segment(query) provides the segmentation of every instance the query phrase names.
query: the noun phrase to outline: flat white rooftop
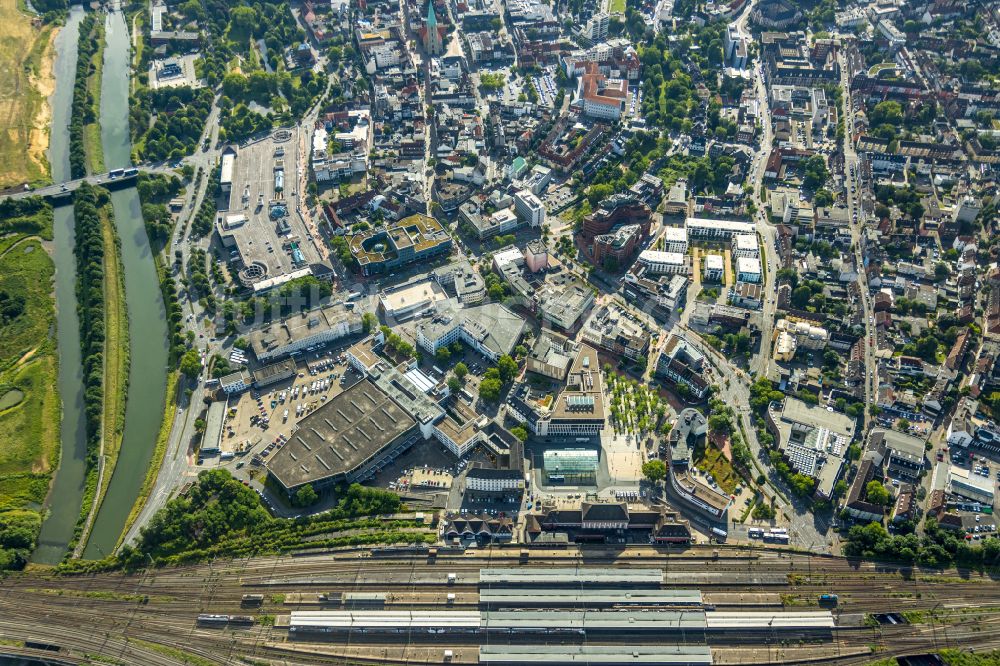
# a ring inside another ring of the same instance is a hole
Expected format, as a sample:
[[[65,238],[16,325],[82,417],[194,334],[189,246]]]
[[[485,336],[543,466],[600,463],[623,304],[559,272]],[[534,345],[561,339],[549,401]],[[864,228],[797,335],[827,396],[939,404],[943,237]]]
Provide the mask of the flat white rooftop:
[[[480,585],[501,584],[509,585],[522,584],[532,584],[549,585],[555,583],[570,583],[575,584],[626,583],[632,586],[642,584],[659,586],[664,578],[662,569],[646,568],[610,568],[588,567],[570,568],[549,567],[544,568],[489,568],[480,570]]]
[[[643,250],[639,256],[639,261],[648,264],[658,264],[679,265],[684,263],[684,255],[676,252],[669,252],[654,250]]]

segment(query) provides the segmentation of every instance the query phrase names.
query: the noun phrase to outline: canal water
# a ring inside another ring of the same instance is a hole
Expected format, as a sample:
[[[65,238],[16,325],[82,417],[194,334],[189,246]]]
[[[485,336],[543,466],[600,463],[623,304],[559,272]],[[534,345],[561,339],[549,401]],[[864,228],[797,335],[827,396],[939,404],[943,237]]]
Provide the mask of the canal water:
[[[72,537],[82,502],[86,469],[86,439],[83,400],[83,380],[79,328],[77,309],[74,248],[75,234],[72,206],[61,206],[54,209],[54,249],[57,340],[59,360],[58,383],[62,404],[61,439],[61,461],[46,503],[49,514],[42,526],[33,561],[44,564],[56,564],[61,560]],[[69,179],[69,124],[77,61],[78,29],[84,13],[80,5],[72,5],[66,23],[56,37],[55,89],[50,101],[52,108],[49,155],[53,183]]]
[[[141,214],[141,206],[136,188],[131,187],[111,193],[116,226],[120,241],[130,333],[130,371],[122,446],[107,494],[94,523],[84,554],[85,559],[98,559],[113,552],[149,467],[163,415],[168,357],[168,336],[165,311],[151,250]],[[105,164],[108,170],[130,166],[129,109],[129,93],[131,50],[130,36],[121,10],[107,15],[101,107],[101,127]]]

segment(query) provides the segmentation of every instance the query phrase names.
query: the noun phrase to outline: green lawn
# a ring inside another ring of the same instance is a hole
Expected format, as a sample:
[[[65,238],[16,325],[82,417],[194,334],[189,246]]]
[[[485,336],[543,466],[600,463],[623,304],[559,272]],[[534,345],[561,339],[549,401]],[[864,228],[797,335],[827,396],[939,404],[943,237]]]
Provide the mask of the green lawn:
[[[616,13],[624,13],[626,4],[624,0],[610,0],[609,13],[613,14]]]
[[[696,448],[693,458],[695,465],[699,470],[701,474],[711,474],[722,491],[728,494],[733,494],[741,479],[732,466],[719,449],[709,442]]]
[[[0,291],[10,298],[23,298],[23,312],[0,323],[0,421],[0,533],[3,525],[27,527],[36,535],[42,519],[37,510],[46,497],[51,476],[59,461],[59,428],[61,407],[58,396],[56,346],[54,339],[55,314],[52,293],[53,263],[38,239],[28,237],[35,235],[52,238],[52,211],[46,204],[31,214],[29,203],[19,211],[13,206],[0,213],[0,232],[7,232],[0,240]],[[15,559],[25,557],[30,547],[13,549],[0,548],[0,570],[17,565]],[[17,212],[27,213],[18,218]]]

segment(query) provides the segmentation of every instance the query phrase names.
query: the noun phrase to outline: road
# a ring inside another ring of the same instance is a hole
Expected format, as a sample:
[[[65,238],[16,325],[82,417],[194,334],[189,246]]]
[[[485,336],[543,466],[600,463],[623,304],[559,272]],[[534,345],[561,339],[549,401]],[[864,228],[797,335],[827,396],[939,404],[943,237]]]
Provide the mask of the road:
[[[195,438],[195,417],[191,414],[201,408],[205,394],[203,381],[191,382],[182,376],[177,390],[178,400],[177,409],[172,416],[173,424],[161,467],[149,496],[136,519],[126,532],[122,544],[132,543],[138,536],[140,530],[165,503],[187,477],[196,474],[193,456],[188,452]],[[218,95],[209,114],[199,145],[208,140],[211,147],[208,151],[197,152],[185,160],[204,174],[197,188],[189,187],[184,195],[186,216],[178,221],[174,229],[173,243],[166,247],[163,263],[167,271],[172,270],[175,253],[180,252],[180,265],[186,268],[192,248],[208,250],[210,238],[194,239],[188,235],[188,231],[208,192],[212,171],[221,154],[217,147],[219,120]],[[178,298],[185,307],[187,316],[183,319],[183,332],[193,331],[197,348],[206,350],[207,357],[220,350],[220,344],[214,340],[209,318],[197,300],[192,300],[179,284]],[[192,389],[190,396],[186,395],[186,388]]]
[[[763,288],[764,296],[760,347],[751,362],[751,370],[755,377],[775,378],[771,346],[776,308],[776,274],[781,265],[776,249],[777,233],[767,214],[768,205],[762,194],[766,166],[773,144],[773,136],[768,93],[763,77],[762,67],[759,60],[753,66],[752,78],[758,110],[761,133],[759,144],[753,155],[750,180],[751,198],[756,207],[755,219],[762,242],[763,252],[762,260],[766,271]],[[749,35],[747,24],[755,3],[750,0],[735,23],[740,34]]]
[[[854,108],[850,87],[849,68],[845,54],[842,49],[838,54],[838,61],[840,65],[844,107],[846,136],[843,142],[846,198],[851,220],[850,230],[858,276],[858,288],[863,322],[865,327],[864,358],[865,377],[864,382],[864,400],[867,405],[877,404],[878,363],[876,358],[877,338],[873,317],[872,303],[869,291],[862,248],[864,244],[862,236],[865,228],[865,216],[860,197],[862,190],[860,174],[860,163],[853,144],[853,129]],[[864,411],[863,432],[867,432],[873,418],[870,409]]]
[[[0,195],[0,200],[16,200],[34,196],[51,197],[58,197],[75,191],[84,181],[94,185],[121,182],[126,179],[119,177],[112,179],[109,172],[95,174],[82,178],[66,181],[34,189]],[[157,165],[142,165],[137,167],[140,172],[168,175],[177,175],[177,170],[164,164]]]

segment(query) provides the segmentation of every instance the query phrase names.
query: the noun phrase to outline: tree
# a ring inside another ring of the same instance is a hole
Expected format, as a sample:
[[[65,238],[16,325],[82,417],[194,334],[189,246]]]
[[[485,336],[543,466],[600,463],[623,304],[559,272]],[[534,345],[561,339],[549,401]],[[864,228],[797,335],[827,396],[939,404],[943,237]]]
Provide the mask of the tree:
[[[306,507],[314,505],[318,501],[319,497],[312,485],[308,483],[299,488],[294,497],[294,505],[301,507]]]
[[[876,104],[869,116],[869,123],[871,127],[875,127],[886,124],[897,127],[902,123],[903,117],[902,106],[897,102],[888,100]]]
[[[449,391],[453,394],[458,393],[461,389],[462,385],[461,381],[455,376],[448,377],[447,384]]]
[[[803,185],[808,189],[814,190],[824,184],[829,177],[829,172],[827,168],[825,158],[821,155],[817,154],[805,160],[803,164]]]
[[[654,459],[647,462],[642,465],[642,472],[645,478],[653,484],[657,484],[665,478],[667,471],[666,464],[661,459]]]
[[[246,338],[240,337],[234,342],[233,346],[238,349],[246,351],[250,347],[250,343]]]
[[[463,381],[469,372],[468,368],[465,363],[460,361],[454,366],[453,371],[458,380]]]
[[[448,363],[451,357],[451,353],[447,346],[442,346],[436,350],[435,354],[435,358],[438,363],[444,364]]]
[[[909,429],[911,424],[907,419],[901,418],[897,423],[898,429],[903,432],[907,432]]]
[[[502,387],[501,379],[495,378],[491,378],[480,381],[479,394],[480,399],[486,402],[494,402],[499,399]]]
[[[708,422],[708,426],[713,433],[717,435],[728,435],[731,431],[731,425],[728,416],[721,414],[716,414],[709,417]]]
[[[866,485],[866,497],[869,502],[883,507],[888,506],[891,501],[891,496],[888,490],[877,480],[873,480]]]
[[[377,319],[374,313],[370,312],[365,312],[362,316],[361,321],[362,319],[363,330],[366,334],[371,332],[374,328],[377,323]]]
[[[505,383],[512,381],[517,376],[519,369],[518,364],[510,356],[505,354],[500,357],[497,363],[497,368],[499,372],[501,380]]]
[[[201,418],[197,418],[194,424],[195,429],[196,433],[200,434],[204,433],[207,427],[205,420]]]
[[[831,206],[834,202],[833,194],[829,190],[823,189],[818,189],[814,198],[814,204],[818,207],[826,207]]]
[[[519,425],[511,428],[510,432],[517,437],[520,441],[524,442],[528,439],[529,433],[523,426]]]
[[[192,349],[186,352],[181,359],[180,368],[181,372],[190,379],[197,378],[201,371],[202,365],[200,356],[197,351]]]
[[[797,308],[801,309],[807,306],[812,296],[812,292],[808,286],[802,285],[793,290],[791,297],[792,304]]]
[[[773,506],[763,503],[758,503],[753,510],[752,515],[755,520],[769,520],[774,519],[776,515],[776,511]]]

